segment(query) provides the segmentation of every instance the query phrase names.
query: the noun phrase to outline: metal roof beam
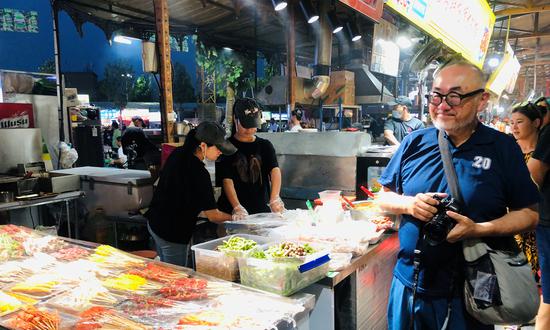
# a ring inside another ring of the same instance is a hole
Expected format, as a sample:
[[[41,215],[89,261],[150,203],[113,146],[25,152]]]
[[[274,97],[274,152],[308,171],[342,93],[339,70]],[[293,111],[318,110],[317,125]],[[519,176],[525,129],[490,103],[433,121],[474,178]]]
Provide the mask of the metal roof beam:
[[[550,5],[542,5],[538,6],[524,7],[519,7],[509,8],[497,11],[494,13],[496,17],[505,16],[523,14],[529,14],[550,11]]]
[[[517,35],[509,36],[509,39],[516,39],[523,40],[541,38],[550,37],[550,32],[545,32],[533,33],[529,35]],[[505,36],[501,36],[501,37],[494,38],[493,40],[505,39]]]
[[[507,20],[509,16],[500,16],[502,17],[497,17],[495,21],[495,23],[502,21],[503,21]],[[511,15],[511,17],[512,19],[521,17],[526,15],[530,15],[528,14],[522,14],[518,15]]]
[[[498,1],[493,1],[494,4],[501,5],[506,5],[522,7],[522,6],[524,7],[523,5],[516,3],[509,2],[505,1],[500,1],[496,0]]]
[[[550,59],[544,59],[546,60],[538,61],[537,60],[536,65],[534,61],[528,61],[521,63],[520,63],[522,67],[528,67],[544,65],[550,65]]]
[[[115,7],[125,10],[144,15],[149,16],[153,15],[152,14],[151,12],[148,12],[144,10],[125,5],[118,2],[115,2],[107,0],[96,0],[94,1],[99,2]]]

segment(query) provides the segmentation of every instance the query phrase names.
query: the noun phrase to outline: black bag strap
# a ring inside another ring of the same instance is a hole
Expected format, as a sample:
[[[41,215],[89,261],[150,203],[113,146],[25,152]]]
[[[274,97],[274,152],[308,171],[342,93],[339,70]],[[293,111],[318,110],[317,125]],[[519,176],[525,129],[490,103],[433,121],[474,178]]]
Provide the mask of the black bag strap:
[[[443,134],[445,134],[443,130],[438,130],[438,141],[440,152],[447,181],[452,196],[462,207],[464,204],[457,177],[454,165],[452,159],[449,147],[449,143]]]

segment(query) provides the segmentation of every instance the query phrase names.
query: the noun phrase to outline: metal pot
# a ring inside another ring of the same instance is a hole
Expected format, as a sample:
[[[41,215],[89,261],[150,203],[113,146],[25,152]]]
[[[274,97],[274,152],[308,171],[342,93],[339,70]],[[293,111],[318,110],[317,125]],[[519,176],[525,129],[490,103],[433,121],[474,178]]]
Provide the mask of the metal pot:
[[[0,191],[0,203],[6,203],[13,202],[14,200],[14,193],[11,191]]]

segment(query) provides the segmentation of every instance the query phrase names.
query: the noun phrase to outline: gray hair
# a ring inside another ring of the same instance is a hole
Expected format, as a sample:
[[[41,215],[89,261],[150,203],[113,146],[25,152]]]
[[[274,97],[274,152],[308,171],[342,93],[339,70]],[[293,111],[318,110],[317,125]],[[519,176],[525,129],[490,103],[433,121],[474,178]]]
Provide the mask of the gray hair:
[[[479,81],[484,88],[487,81],[486,74],[478,67],[470,62],[466,60],[459,54],[455,54],[440,64],[434,72],[433,75],[434,81],[444,68],[455,66],[460,66],[469,68],[474,71]]]

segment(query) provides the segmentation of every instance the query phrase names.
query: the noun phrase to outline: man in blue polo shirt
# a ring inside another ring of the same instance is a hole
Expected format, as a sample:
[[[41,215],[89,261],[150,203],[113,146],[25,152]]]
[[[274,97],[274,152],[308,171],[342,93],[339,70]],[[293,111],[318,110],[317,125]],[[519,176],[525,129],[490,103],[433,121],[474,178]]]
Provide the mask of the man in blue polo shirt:
[[[453,61],[436,71],[432,91],[428,96],[429,111],[435,127],[413,132],[404,139],[379,181],[385,187],[380,202],[383,209],[402,216],[399,232],[400,250],[395,268],[388,309],[389,329],[467,329],[494,329],[476,321],[468,315],[463,306],[462,293],[463,274],[461,240],[467,238],[511,235],[534,228],[537,223],[538,214],[536,210],[538,199],[537,189],[531,180],[518,146],[512,138],[479,123],[476,115],[485,108],[490,95],[484,91],[485,82],[483,74],[478,68],[464,61]],[[438,134],[444,134],[449,141],[450,150],[465,204],[460,213],[446,213],[457,222],[444,243],[434,246],[422,243],[422,226],[437,212],[438,201],[433,198],[434,193],[444,196],[450,192],[446,179],[438,145]],[[418,261],[418,277],[416,281],[414,261]],[[416,282],[417,290],[413,299],[412,289]],[[414,249],[421,250],[415,259]]]

